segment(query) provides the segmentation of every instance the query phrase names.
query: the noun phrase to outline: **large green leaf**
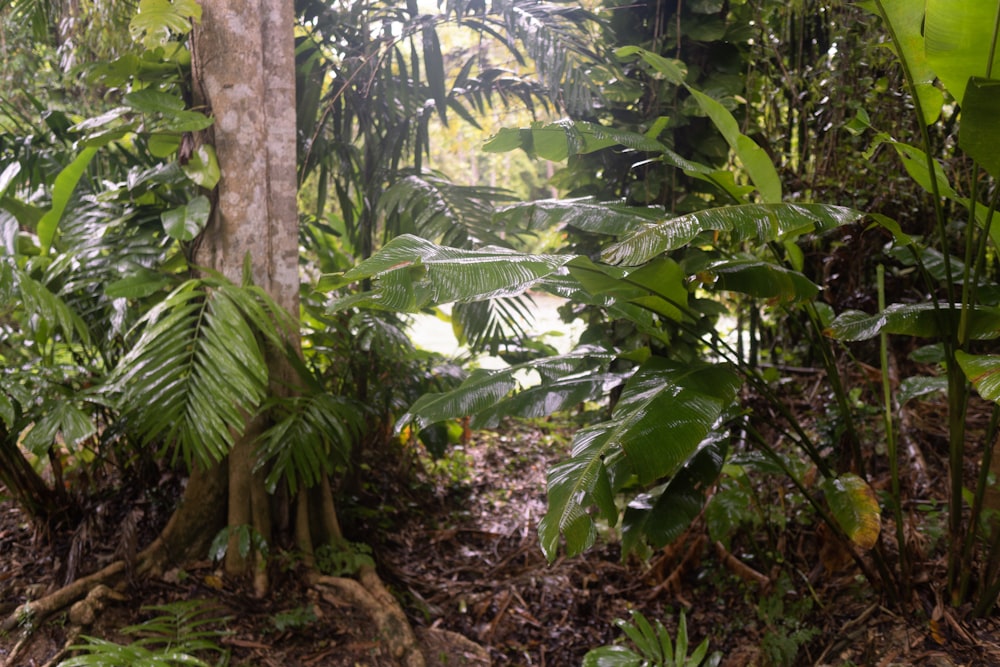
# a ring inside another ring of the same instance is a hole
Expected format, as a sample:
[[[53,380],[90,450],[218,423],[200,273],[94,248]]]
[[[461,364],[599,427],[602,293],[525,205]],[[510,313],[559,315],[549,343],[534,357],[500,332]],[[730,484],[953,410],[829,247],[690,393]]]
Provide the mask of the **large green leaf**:
[[[848,341],[866,340],[874,337],[884,330],[888,333],[921,337],[941,337],[957,331],[960,313],[958,309],[950,309],[944,304],[937,307],[931,303],[915,304],[892,304],[880,313],[872,315],[859,311],[847,311],[838,316],[830,325],[828,333],[835,338]],[[969,334],[973,339],[986,340],[1000,337],[1000,308],[977,306],[969,313]]]
[[[186,463],[212,464],[228,453],[236,436],[243,432],[248,415],[253,415],[268,391],[268,368],[261,339],[282,350],[282,333],[289,325],[289,317],[257,287],[238,287],[219,278],[186,281],[146,315],[137,326],[141,332],[128,353],[120,361],[109,381],[110,387],[120,393],[123,410],[142,439],[177,447]]]
[[[666,58],[656,53],[637,46],[628,45],[616,49],[615,55],[620,58],[627,58],[631,56],[638,56],[655,70],[657,74],[676,86],[683,86],[687,75],[687,67],[681,60]]]
[[[334,464],[347,464],[350,450],[362,428],[365,413],[361,407],[344,398],[325,393],[310,394],[276,401],[272,406],[273,424],[259,437],[257,470],[267,466],[266,486],[272,493],[282,479],[287,482],[290,493],[294,495],[299,486],[312,487],[321,480],[323,475],[332,473]]]
[[[502,416],[540,417],[573,407],[586,400],[593,400],[604,394],[612,382],[620,383],[620,376],[608,377],[603,370],[613,358],[612,354],[589,348],[583,348],[564,355],[531,361],[498,370],[477,369],[457,387],[447,392],[426,394],[417,400],[396,423],[397,433],[410,424],[418,431],[437,422],[472,415],[472,427],[483,428],[496,426]],[[526,372],[536,373],[542,378],[542,383],[513,394]]]
[[[956,351],[956,359],[966,376],[983,398],[990,401],[1000,402],[1000,355],[974,355],[961,351]]]
[[[36,230],[43,253],[47,252],[53,241],[60,221],[72,194],[97,151],[96,147],[89,147],[84,149],[56,177],[52,187],[52,205],[38,222]]]
[[[165,231],[170,237],[180,241],[191,241],[201,233],[208,221],[211,211],[210,201],[203,195],[199,195],[186,204],[172,209],[166,210],[161,213],[161,220]]]
[[[685,275],[678,264],[670,258],[658,258],[632,270],[595,264],[586,257],[578,257],[567,265],[571,274],[587,292],[596,297],[604,297],[633,304],[678,322],[686,317],[689,292]]]
[[[781,182],[776,169],[767,153],[751,139],[740,132],[738,123],[731,113],[718,101],[695,89],[688,87],[689,91],[704,112],[708,115],[742,163],[752,181],[760,192],[764,203],[778,203],[782,200]]]
[[[1000,74],[1000,49],[996,49],[1000,4],[995,0],[925,0],[926,13],[923,26],[927,61],[949,92],[964,108],[966,87],[971,77],[987,77],[990,72],[995,76]]]
[[[978,78],[971,78],[968,84],[962,109],[959,139],[959,145],[966,153],[980,164],[993,178],[1000,178],[1000,101],[1000,80],[989,80]]]
[[[608,458],[623,458],[642,485],[677,474],[696,452],[725,409],[732,404],[741,383],[739,377],[727,366],[698,363],[684,365],[654,357],[640,367],[626,385],[610,420],[581,430],[574,439],[571,458],[553,467],[548,476],[548,511],[539,525],[540,544],[549,559],[555,558],[561,532],[571,555],[592,545],[596,532],[592,517],[584,510],[595,503],[605,518],[614,524],[617,518],[607,466]]]
[[[863,216],[862,212],[844,207],[821,204],[781,204],[747,204],[709,209],[655,223],[648,224],[605,250],[602,259],[613,264],[635,265],[644,263],[656,255],[684,246],[705,231],[729,232],[736,240],[752,239],[760,243],[776,240],[789,240],[807,233],[818,232],[859,221]]]
[[[146,48],[151,50],[167,44],[172,35],[185,35],[192,29],[192,21],[199,24],[201,16],[201,7],[197,0],[140,0],[137,12],[130,22],[129,31],[134,40],[141,41]]]
[[[666,484],[650,493],[641,494],[630,502],[623,517],[622,536],[623,555],[636,551],[641,543],[646,542],[655,549],[675,541],[701,512],[706,500],[706,491],[717,478],[722,468],[728,448],[728,440],[714,432],[700,444],[678,472]]]
[[[714,289],[738,292],[762,299],[775,299],[779,301],[792,302],[811,301],[818,295],[819,288],[802,274],[773,263],[754,258],[736,258],[711,263],[705,270],[715,277]]]
[[[940,90],[934,85],[935,74],[926,56],[924,33],[924,3],[911,0],[878,0],[887,21],[892,41],[900,58],[904,59],[919,101],[925,124],[929,125],[935,122],[940,113],[944,98]]]
[[[479,300],[496,297],[520,295],[572,259],[571,255],[538,255],[526,254],[503,248],[491,247],[478,250],[465,250],[441,246],[412,235],[403,235],[394,239],[381,250],[342,276],[334,285],[375,277],[378,281],[373,291],[359,294],[336,301],[332,308],[341,309],[359,305],[414,313],[427,306]]]
[[[630,132],[583,121],[560,120],[554,123],[533,126],[529,128],[503,128],[483,146],[483,150],[490,152],[506,152],[520,148],[531,155],[554,161],[561,161],[572,155],[584,154],[614,146],[622,146],[633,150],[659,153],[667,150],[663,144],[642,134]]]
[[[588,197],[574,199],[554,200],[539,200],[511,205],[497,210],[496,219],[509,229],[546,230],[553,229],[560,224],[569,225],[583,231],[608,235],[622,235],[635,230],[641,225],[664,217],[664,210],[660,207],[643,207],[629,206],[616,202],[601,202]]]

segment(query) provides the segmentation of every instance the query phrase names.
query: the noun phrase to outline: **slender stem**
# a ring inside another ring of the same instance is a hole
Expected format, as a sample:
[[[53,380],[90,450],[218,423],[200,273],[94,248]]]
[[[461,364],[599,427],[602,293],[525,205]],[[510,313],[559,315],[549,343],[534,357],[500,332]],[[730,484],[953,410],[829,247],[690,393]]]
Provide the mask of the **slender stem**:
[[[971,563],[973,550],[977,534],[977,529],[983,509],[985,497],[989,483],[994,445],[989,443],[994,443],[997,436],[997,427],[1000,422],[1000,405],[994,405],[988,430],[986,436],[983,455],[975,493],[973,499],[969,524],[970,528],[965,537],[961,561],[965,563]],[[959,585],[961,598],[965,599],[969,586],[972,567],[962,569]],[[990,578],[992,574],[987,566],[983,573],[983,582],[987,585],[991,584]],[[991,560],[995,554],[989,553]]]
[[[896,538],[898,545],[901,584],[903,588],[901,593],[904,600],[909,598],[909,556],[906,544],[901,503],[898,451],[898,445],[894,421],[894,404],[889,371],[888,334],[884,329],[880,333],[880,349],[881,375],[883,390],[884,418],[888,460],[890,473],[890,497],[896,530]],[[877,267],[877,279],[878,305],[880,314],[885,310],[885,275],[884,265],[880,263]]]

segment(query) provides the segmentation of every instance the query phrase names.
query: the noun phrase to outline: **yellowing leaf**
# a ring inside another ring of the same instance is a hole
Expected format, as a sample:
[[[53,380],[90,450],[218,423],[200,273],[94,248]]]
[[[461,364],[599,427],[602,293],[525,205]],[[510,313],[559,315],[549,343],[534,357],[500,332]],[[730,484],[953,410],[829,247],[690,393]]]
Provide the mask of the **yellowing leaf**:
[[[846,535],[856,547],[863,551],[867,551],[875,546],[880,532],[881,524],[880,509],[874,492],[867,482],[854,474],[848,473],[836,479],[828,479],[823,482],[823,487],[831,512]]]

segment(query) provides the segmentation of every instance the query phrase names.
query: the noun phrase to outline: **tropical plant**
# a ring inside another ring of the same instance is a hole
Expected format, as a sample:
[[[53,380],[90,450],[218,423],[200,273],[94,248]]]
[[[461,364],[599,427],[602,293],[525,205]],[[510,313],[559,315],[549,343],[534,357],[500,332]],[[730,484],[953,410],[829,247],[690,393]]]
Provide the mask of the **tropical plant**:
[[[688,638],[685,611],[680,611],[675,641],[658,619],[653,626],[639,611],[631,610],[632,620],[616,619],[615,624],[630,640],[635,649],[621,645],[604,646],[590,651],[585,655],[582,663],[583,667],[701,667],[715,667],[721,662],[722,654],[718,652],[708,655],[709,639],[705,639],[688,655]]]
[[[124,645],[91,637],[84,637],[86,642],[69,647],[80,654],[60,662],[58,667],[130,667],[144,665],[167,667],[181,665],[200,667],[223,667],[229,663],[229,651],[221,646],[221,641],[227,633],[223,628],[231,618],[219,615],[219,610],[203,600],[191,600],[143,607],[142,612],[158,614],[142,623],[120,629],[121,634],[138,637],[133,642]],[[212,662],[207,662],[205,656],[215,655]]]
[[[922,149],[876,133],[873,145],[892,147],[909,175],[932,196],[937,223],[936,236],[926,239],[907,234],[896,221],[875,213],[870,218],[897,247],[885,260],[916,268],[925,286],[916,303],[884,304],[877,313],[847,312],[837,317],[817,297],[819,288],[805,276],[800,238],[863,220],[862,212],[839,206],[782,202],[782,185],[770,160],[722,104],[686,83],[683,64],[633,46],[618,50],[619,57],[640,60],[666,80],[684,88],[720,132],[753,188],[700,163],[682,158],[650,136],[590,124],[565,122],[500,133],[486,148],[499,151],[530,147],[540,156],[558,160],[615,146],[635,154],[635,163],[655,158],[689,174],[709,178],[735,204],[676,216],[650,207],[636,210],[594,201],[544,204],[547,215],[559,210],[568,225],[617,238],[601,252],[602,265],[580,256],[557,255],[504,257],[492,248],[464,253],[404,237],[344,276],[344,280],[379,279],[372,294],[351,302],[405,309],[449,301],[467,301],[539,288],[606,308],[646,333],[651,343],[637,349],[603,348],[621,375],[610,420],[579,432],[570,459],[549,471],[549,511],[539,528],[543,550],[552,558],[561,532],[571,553],[590,545],[595,533],[589,506],[612,525],[619,519],[614,494],[641,488],[623,517],[626,544],[640,544],[631,532],[655,545],[669,541],[698,511],[725,458],[727,433],[739,432],[784,472],[823,521],[843,536],[864,573],[898,600],[909,600],[910,578],[895,434],[897,430],[886,335],[900,334],[940,340],[944,377],[911,380],[910,391],[945,388],[949,399],[950,456],[949,591],[955,604],[974,596],[980,614],[993,607],[997,582],[996,531],[985,517],[992,451],[987,447],[974,485],[963,482],[969,380],[990,400],[1000,398],[993,381],[998,362],[975,343],[996,337],[998,329],[989,245],[995,241],[996,134],[989,120],[997,110],[991,45],[997,40],[994,5],[876,2],[872,5],[894,40],[923,128],[937,120],[944,98],[935,77],[962,108],[957,145],[968,158],[968,193],[960,193],[934,155],[928,130]],[[715,329],[716,310],[701,309],[696,289],[718,294],[736,292],[780,309],[789,323],[800,321],[825,366],[846,446],[827,452],[781,403],[758,368]],[[886,435],[892,487],[886,497],[900,545],[899,570],[894,571],[879,539],[881,507],[866,479],[874,452],[862,449],[849,396],[826,333],[846,342],[881,336]],[[536,414],[607,393],[608,382],[589,384],[567,363],[560,374],[541,373],[544,383],[510,399],[513,384],[507,371],[474,375],[454,392],[422,399],[403,420],[421,423],[464,414]],[[755,426],[753,416],[735,412],[737,391],[744,383],[758,392],[783,419],[782,432],[819,471],[823,502]],[[711,361],[665,362],[656,355],[677,341],[673,328],[701,341],[693,350]],[[869,116],[861,111],[848,128],[860,133],[871,127]],[[981,596],[971,588],[975,562],[980,564]],[[875,571],[857,556],[872,549]],[[557,368],[556,359],[536,362],[538,368]],[[570,384],[587,389],[572,395],[563,389]]]

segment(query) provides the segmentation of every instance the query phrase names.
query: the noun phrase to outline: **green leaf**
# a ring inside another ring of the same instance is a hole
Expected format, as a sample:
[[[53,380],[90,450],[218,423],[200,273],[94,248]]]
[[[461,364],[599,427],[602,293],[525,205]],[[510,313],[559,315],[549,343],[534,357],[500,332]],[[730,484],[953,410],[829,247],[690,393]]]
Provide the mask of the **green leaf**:
[[[629,206],[616,202],[602,202],[590,197],[560,200],[550,199],[515,204],[501,208],[495,213],[495,220],[507,229],[550,230],[561,224],[572,226],[580,230],[593,233],[618,236],[633,231],[643,224],[663,218],[666,212],[660,207],[643,207]]]
[[[959,137],[959,145],[969,156],[975,160],[994,178],[1000,178],[1000,101],[1000,81],[983,79],[975,77],[969,80],[961,112],[961,119]]]
[[[947,378],[945,377],[921,376],[904,378],[900,383],[899,389],[896,395],[896,399],[899,405],[901,406],[913,399],[937,393],[941,395],[946,395],[948,389]]]
[[[170,278],[158,272],[140,267],[129,276],[108,284],[105,290],[105,295],[111,298],[139,299],[147,297],[168,287],[172,282]]]
[[[447,106],[447,94],[443,58],[436,28],[429,26],[421,31],[424,56],[424,67],[429,88],[437,110],[443,124],[447,126],[446,110]]]
[[[880,0],[898,56],[906,62],[922,110],[924,123],[931,126],[938,118],[944,100],[943,93],[934,85],[935,74],[927,58],[924,37],[924,3],[910,0]]]
[[[550,124],[523,129],[504,128],[483,146],[485,152],[502,152],[521,148],[531,155],[554,161],[561,161],[570,156],[589,153],[613,146],[623,146],[632,150],[661,153],[667,149],[663,144],[642,134],[620,130],[589,122],[562,120]]]
[[[752,181],[760,192],[764,203],[778,203],[782,200],[781,183],[777,171],[767,153],[751,139],[740,132],[737,121],[725,107],[714,99],[695,89],[687,87],[701,108],[714,123],[742,163]]]
[[[980,396],[986,400],[1000,403],[1000,355],[974,355],[961,351],[956,351],[956,359],[966,376],[975,387]]]
[[[879,505],[873,489],[862,479],[851,472],[836,478],[828,478],[823,481],[822,486],[832,514],[853,544],[863,551],[871,550],[877,542],[881,526],[881,517]]]
[[[958,195],[949,182],[944,170],[939,161],[935,159],[931,161],[933,168],[933,177],[928,168],[927,154],[921,149],[899,142],[891,141],[890,143],[901,158],[904,168],[913,180],[927,192],[933,194],[935,182],[937,187],[937,195],[958,200]]]
[[[737,240],[752,239],[759,243],[790,239],[809,233],[813,233],[856,222],[863,217],[863,213],[850,208],[820,204],[747,204],[709,209],[655,223],[647,224],[604,251],[602,259],[608,263],[634,265],[642,264],[657,255],[684,246],[706,231],[728,232]]]
[[[170,156],[177,151],[180,145],[180,136],[173,134],[154,133],[149,136],[148,141],[148,147],[150,152],[154,157],[165,158]]]
[[[211,203],[205,195],[199,195],[185,205],[161,212],[161,219],[164,230],[170,237],[180,241],[191,241],[200,234],[208,222],[211,211]]]
[[[70,164],[63,169],[56,177],[52,187],[52,205],[38,222],[37,231],[39,241],[43,254],[47,253],[54,240],[58,226],[74,190],[79,182],[97,151],[97,147],[89,147],[83,149]]]
[[[490,247],[479,250],[465,250],[441,246],[413,235],[402,235],[394,239],[373,256],[345,274],[344,279],[348,281],[377,278],[375,290],[336,301],[331,308],[336,310],[360,305],[407,312],[416,312],[428,306],[456,302],[467,302],[502,296],[507,297],[520,295],[572,259],[571,255],[529,255],[504,248]]]
[[[629,503],[623,519],[622,540],[623,557],[628,554],[639,551],[638,547],[645,543],[657,549],[673,542],[682,535],[696,517],[701,513],[706,501],[706,492],[718,478],[728,450],[728,440],[714,433],[699,444],[679,471],[665,484],[651,493],[639,495]]]
[[[609,421],[579,430],[575,438],[570,459],[551,468],[548,477],[548,511],[538,527],[541,547],[550,561],[556,556],[561,532],[566,539],[567,551],[572,555],[589,547],[597,536],[593,519],[584,509],[594,503],[612,524],[618,520],[605,464],[608,457],[622,457],[642,484],[673,475],[690,459],[727,406],[731,404],[741,383],[738,376],[727,367],[707,364],[678,364],[655,357],[643,364],[627,383]]]
[[[641,667],[645,664],[639,654],[624,646],[606,646],[589,651],[583,658],[582,667]]]
[[[419,431],[435,423],[466,416],[473,416],[472,427],[487,428],[495,426],[502,416],[543,417],[602,395],[609,384],[620,382],[620,376],[610,378],[600,371],[614,358],[612,354],[589,348],[584,348],[564,355],[535,360],[496,370],[476,369],[456,388],[448,392],[424,394],[396,422],[396,434],[410,424]],[[537,373],[544,382],[511,396],[526,373]]]
[[[567,264],[571,275],[577,279],[585,290],[595,297],[605,297],[634,304],[675,321],[680,321],[688,317],[688,302],[689,292],[686,278],[680,267],[674,260],[664,257],[657,258],[633,270],[597,265],[585,257],[579,257]]]
[[[946,304],[920,303],[916,304],[892,304],[881,313],[872,315],[859,311],[847,311],[838,316],[831,324],[827,331],[832,337],[847,341],[867,340],[876,336],[883,330],[891,334],[907,335],[921,337],[942,337],[957,330],[960,313],[958,309],[948,308]],[[977,306],[969,313],[969,333],[972,339],[987,340],[1000,336],[1000,308]]]
[[[687,67],[681,60],[666,58],[658,54],[636,46],[622,46],[615,50],[616,57],[623,59],[631,56],[637,55],[667,81],[677,86],[683,85],[687,76]]]
[[[155,441],[180,453],[189,467],[195,462],[207,466],[223,458],[267,394],[269,377],[262,341],[283,350],[283,333],[290,325],[289,316],[258,287],[237,287],[216,276],[184,282],[140,320],[137,326],[138,336],[109,379],[109,388],[120,395],[121,408],[144,442]]]
[[[179,95],[166,93],[149,87],[126,94],[123,99],[126,105],[138,111],[145,113],[159,113],[171,115],[184,110],[185,102]]]
[[[8,188],[21,170],[21,166],[19,162],[12,162],[6,166],[0,175],[0,200],[4,197]]]
[[[737,292],[764,299],[773,299],[786,302],[800,302],[813,300],[819,294],[819,287],[800,273],[770,262],[754,258],[740,258],[715,262],[705,269],[716,277],[713,288]]]
[[[998,8],[997,3],[984,0],[925,0],[926,13],[923,28],[927,61],[947,89],[964,109],[967,84],[972,77],[987,77],[990,71],[995,75],[1000,73],[1000,48],[995,50]]]
[[[7,429],[13,428],[16,415],[13,403],[6,393],[0,391],[0,419],[2,419]]]
[[[192,21],[199,24],[201,17],[201,7],[197,0],[141,0],[136,13],[130,22],[129,30],[133,40],[141,41],[146,48],[151,50],[167,44],[173,34],[184,35],[190,31]]]
[[[208,190],[213,189],[221,178],[221,174],[214,148],[207,144],[201,144],[182,168],[185,174],[196,184]]]

